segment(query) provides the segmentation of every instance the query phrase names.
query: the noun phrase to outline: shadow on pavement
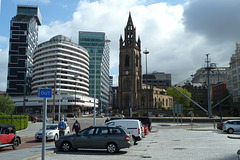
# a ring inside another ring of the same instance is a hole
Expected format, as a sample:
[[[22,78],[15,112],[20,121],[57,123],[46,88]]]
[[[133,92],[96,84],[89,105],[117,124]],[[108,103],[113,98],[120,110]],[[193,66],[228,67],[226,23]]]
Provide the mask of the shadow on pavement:
[[[127,153],[127,151],[121,151],[121,150],[118,152],[111,154],[106,151],[106,149],[95,149],[97,150],[93,149],[95,150],[87,149],[76,149],[78,150],[74,150],[70,152],[64,152],[57,150],[55,150],[55,153],[58,154],[69,154],[84,155],[89,155],[87,156],[94,155],[104,155],[102,156],[110,155],[114,156],[114,155],[118,156],[116,155],[122,155]]]

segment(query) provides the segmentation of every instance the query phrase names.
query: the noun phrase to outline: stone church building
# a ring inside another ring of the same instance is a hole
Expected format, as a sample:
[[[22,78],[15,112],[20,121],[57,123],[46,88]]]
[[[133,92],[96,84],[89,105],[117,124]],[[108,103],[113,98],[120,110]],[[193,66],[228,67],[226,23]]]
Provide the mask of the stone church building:
[[[164,109],[172,108],[173,103],[173,99],[171,96],[167,96],[165,90],[148,85],[149,86],[143,85],[142,69],[141,60],[141,41],[139,36],[136,42],[136,29],[133,24],[132,18],[130,12],[127,23],[125,28],[124,39],[120,35],[119,46],[120,44],[119,63],[119,75],[117,97],[117,113],[122,113],[127,116],[131,115],[132,112],[137,111],[143,115],[147,116],[147,112],[157,113],[159,108],[166,108]]]

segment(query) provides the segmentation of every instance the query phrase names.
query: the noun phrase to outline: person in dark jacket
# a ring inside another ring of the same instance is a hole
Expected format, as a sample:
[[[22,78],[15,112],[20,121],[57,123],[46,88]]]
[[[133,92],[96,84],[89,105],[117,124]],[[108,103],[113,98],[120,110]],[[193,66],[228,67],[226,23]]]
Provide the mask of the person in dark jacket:
[[[111,121],[107,118],[105,121],[106,124],[108,121]]]
[[[72,131],[75,130],[75,132],[77,135],[80,130],[81,130],[80,123],[76,120],[74,124],[73,123]]]

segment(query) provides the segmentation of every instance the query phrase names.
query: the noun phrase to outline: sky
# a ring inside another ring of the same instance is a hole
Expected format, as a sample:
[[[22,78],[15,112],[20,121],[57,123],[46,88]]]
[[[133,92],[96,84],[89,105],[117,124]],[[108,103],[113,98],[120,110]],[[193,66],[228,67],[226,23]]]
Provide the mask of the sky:
[[[78,38],[78,32],[82,31],[105,32],[108,39],[111,40],[110,47],[110,73],[114,78],[114,86],[118,86],[119,44],[120,35],[124,35],[124,27],[126,26],[129,14],[131,12],[133,23],[136,28],[136,35],[140,37],[141,41],[141,51],[147,49],[149,52],[147,59],[147,72],[151,73],[155,71],[169,73],[172,75],[172,83],[174,84],[188,80],[200,67],[206,67],[206,54],[210,54],[211,63],[215,63],[219,67],[229,67],[230,57],[235,53],[236,43],[240,42],[240,0],[141,0],[0,0],[0,61],[0,91],[5,91],[7,84],[7,71],[9,44],[10,28],[10,20],[16,15],[17,5],[35,5],[39,6],[42,17],[42,24],[39,28],[39,43],[47,41],[54,36],[61,34],[70,38],[77,44]],[[142,74],[146,74],[146,56],[142,53]]]

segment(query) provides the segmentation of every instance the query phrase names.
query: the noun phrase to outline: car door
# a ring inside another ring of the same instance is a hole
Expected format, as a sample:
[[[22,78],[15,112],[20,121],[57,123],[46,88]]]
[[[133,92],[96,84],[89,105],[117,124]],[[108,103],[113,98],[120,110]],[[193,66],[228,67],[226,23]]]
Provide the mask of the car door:
[[[8,138],[8,134],[4,133],[6,132],[6,128],[2,128],[1,130],[0,137],[1,144],[3,144],[7,143]]]
[[[92,137],[93,142],[94,142],[91,147],[92,148],[97,148],[102,149],[100,148],[105,148],[106,145],[109,141],[109,132],[108,127],[97,127],[96,130],[95,134]]]
[[[8,130],[9,131],[8,136],[8,143],[12,142],[13,138],[15,137],[15,133],[11,132],[13,131],[13,128],[9,127]]]
[[[233,131],[240,132],[240,121],[236,121],[236,123],[237,123],[235,128],[237,128]]]
[[[74,141],[75,145],[76,143],[77,148],[92,148],[91,146],[95,143],[94,140],[93,136],[95,129],[95,127],[91,128],[90,128],[81,132],[80,133],[77,137],[76,135],[76,139]]]

